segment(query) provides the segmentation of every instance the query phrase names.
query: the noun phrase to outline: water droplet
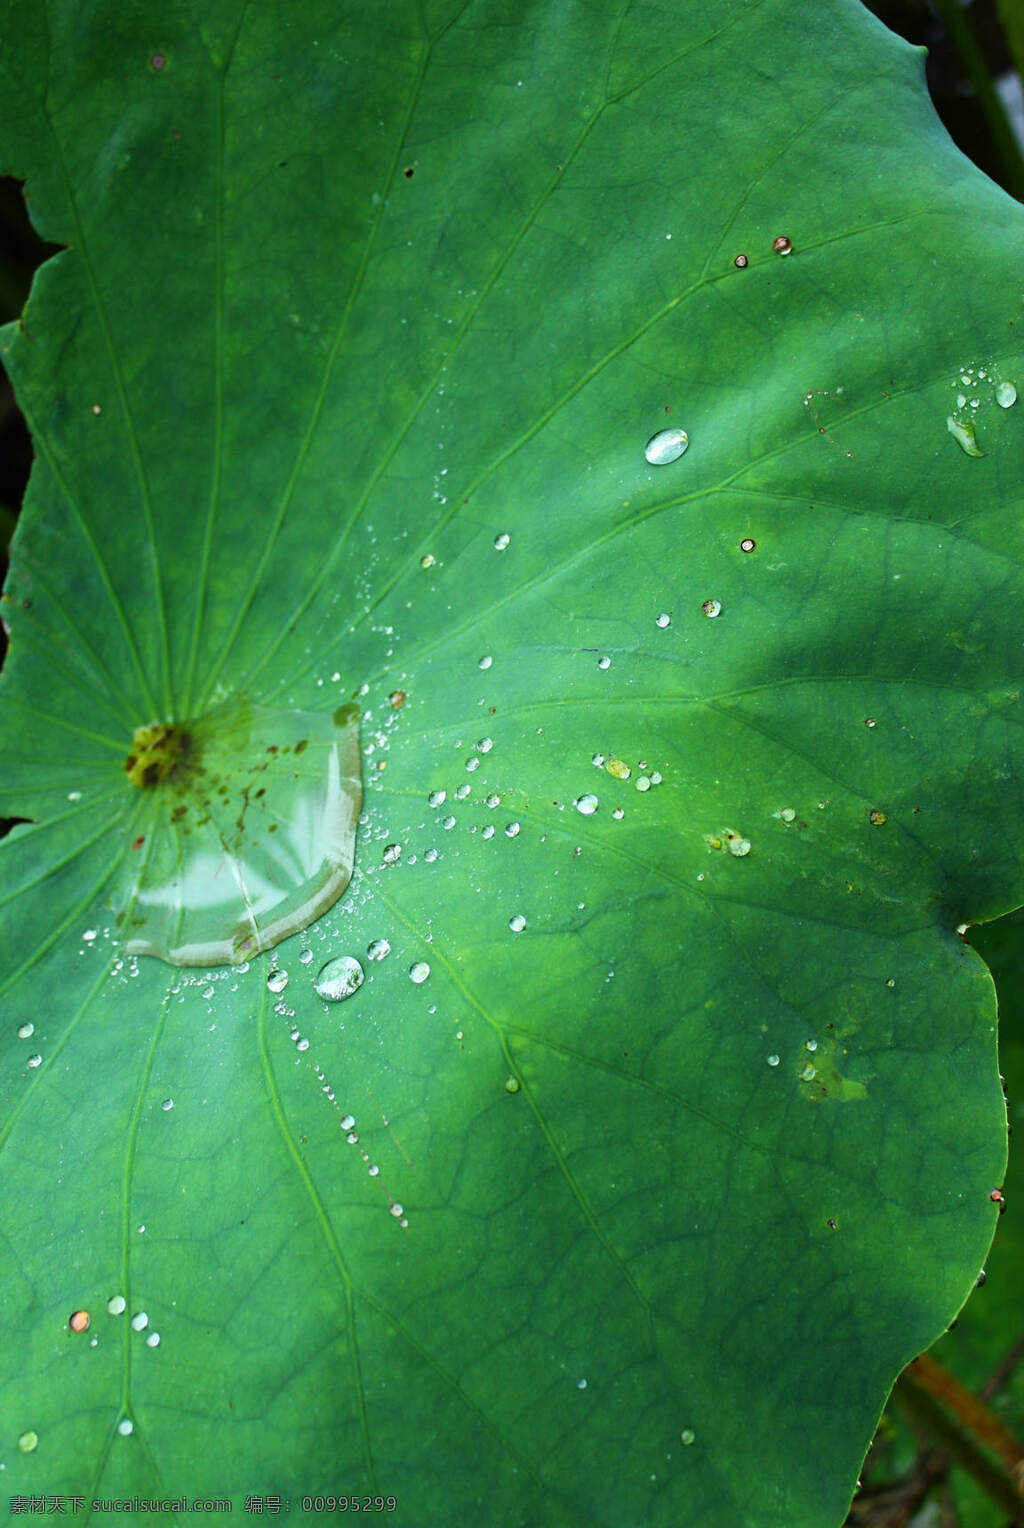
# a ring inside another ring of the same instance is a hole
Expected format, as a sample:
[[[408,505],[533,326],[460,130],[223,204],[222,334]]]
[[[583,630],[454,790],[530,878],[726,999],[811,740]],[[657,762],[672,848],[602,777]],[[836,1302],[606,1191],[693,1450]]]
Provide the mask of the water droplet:
[[[775,814],[778,818],[787,823],[793,822],[797,816],[795,810],[790,807],[786,807],[778,810]]]
[[[446,790],[433,790],[428,797],[428,805],[432,808],[440,807],[446,801]]]
[[[615,757],[609,757],[605,764],[606,771],[616,779],[624,780],[628,780],[631,776],[632,771],[630,766],[623,761]]]
[[[768,1055],[767,1060],[767,1064],[771,1067],[778,1067],[780,1060],[779,1054],[773,1053]]]
[[[168,1097],[162,1101],[161,1108],[163,1112],[170,1112],[174,1106],[173,1098]]]
[[[747,255],[742,253],[736,255],[733,262],[735,267],[741,269],[746,268],[749,263]]]
[[[739,834],[730,832],[726,834],[726,842],[730,854],[736,857],[743,857],[749,854],[751,850],[751,841]]]
[[[772,247],[774,252],[783,256],[789,255],[793,249],[792,243],[788,236],[782,235],[778,235],[773,241]]]
[[[296,1049],[300,1052],[304,1052],[308,1050],[310,1045],[309,1039],[304,1037],[297,1040]]]
[[[878,809],[871,809],[868,814],[868,818],[872,825],[884,825],[887,819],[885,813]]]
[[[996,403],[1002,408],[1007,409],[1015,403],[1017,398],[1017,390],[1015,384],[1010,381],[1002,381],[997,384],[995,390]]]
[[[37,1053],[30,1056],[27,1061],[27,1066],[32,1069],[38,1068],[42,1063],[42,1058],[41,1054]]]
[[[605,671],[609,669],[612,661],[610,656],[604,654],[598,661],[597,665],[600,670]]]
[[[436,558],[433,554],[428,552],[421,557],[420,564],[422,568],[428,568],[436,564]]]
[[[400,844],[396,843],[390,843],[383,849],[383,861],[387,864],[395,864],[400,860],[402,853],[402,848]]]
[[[475,756],[471,756],[467,761],[465,766],[466,772],[475,772],[479,767],[480,763],[480,759]],[[468,790],[466,792],[468,795]]]
[[[872,729],[876,726],[876,719],[872,717],[868,717],[864,719],[865,728]]]
[[[651,787],[651,779],[645,775],[639,775],[635,783],[635,788],[638,792],[645,793],[649,791]]]
[[[82,799],[82,795],[81,791],[72,791],[68,793],[67,798],[68,802],[77,803]]]
[[[652,771],[650,778],[652,786],[659,786],[662,782],[662,776],[660,772],[656,771]]]
[[[621,820],[625,815],[623,807],[617,807],[612,810],[612,815],[615,820]]]
[[[658,432],[650,438],[645,447],[645,457],[650,465],[667,465],[679,459],[686,451],[689,445],[687,432],[680,428],[667,428]]]
[[[592,757],[592,764],[598,768],[602,768],[605,763],[605,756],[600,753],[595,753]]]
[[[114,1316],[122,1314],[126,1308],[126,1299],[120,1295],[109,1298],[107,1305],[107,1310],[109,1314]]]
[[[747,537],[742,539],[739,545],[741,550],[745,553],[750,553],[754,551],[756,547],[756,542],[753,538]]]
[[[805,1041],[805,1049],[809,1052],[813,1053],[817,1050],[818,1044],[817,1039],[813,1037]]]
[[[885,982],[886,987],[891,989],[895,987],[895,980],[892,978],[887,978]]]
[[[329,960],[321,967],[314,981],[314,988],[318,996],[326,1002],[340,1002],[350,997],[360,988],[364,980],[364,973],[360,962],[351,955],[342,955]]]
[[[475,746],[478,751],[482,754],[487,754],[493,749],[493,740],[488,736],[478,740]]]
[[[696,1436],[694,1430],[690,1428],[686,1428],[681,1431],[680,1437],[681,1441],[684,1446],[689,1446],[693,1444]]]
[[[367,946],[367,953],[369,960],[377,962],[382,961],[391,952],[391,947],[390,943],[386,937],[375,939]]]
[[[404,704],[406,700],[406,692],[399,689],[390,693],[389,697],[389,703],[393,709],[400,709]]]
[[[599,804],[599,800],[597,796],[591,793],[587,793],[575,799],[573,804],[577,811],[584,815],[592,815],[598,810]]]
[[[506,549],[510,543],[510,535],[507,533],[500,533],[495,538],[493,543],[495,550],[502,551]]]
[[[715,618],[720,615],[722,608],[721,602],[716,599],[709,599],[704,601],[701,607],[703,614],[709,618]]]
[[[145,1330],[149,1323],[148,1313],[144,1311],[140,1311],[131,1318],[131,1326],[134,1331],[139,1332]]]
[[[91,1319],[88,1311],[81,1309],[73,1312],[69,1319],[69,1325],[71,1330],[76,1333],[84,1332],[90,1325]]]
[[[482,830],[482,837],[486,840],[488,840],[494,836],[495,830],[493,825],[487,825]]]
[[[413,964],[409,969],[409,975],[411,980],[416,984],[421,984],[425,982],[430,974],[430,966],[426,962],[418,961]]]
[[[577,1389],[583,1390],[587,1388],[588,1382],[586,1378],[580,1378],[577,1382]]]
[[[493,658],[489,655],[483,655],[478,661],[478,668],[482,670],[488,670],[492,666]]]
[[[160,1345],[161,1338],[159,1332],[153,1331],[147,1335],[145,1342],[148,1347],[154,1348]]]
[[[801,1080],[808,1081],[812,1080],[816,1075],[816,1069],[814,1065],[809,1062],[804,1065],[799,1075]]]
[[[404,1209],[401,1203],[397,1202],[392,1202],[390,1206],[390,1213],[396,1218],[400,1218],[404,1213]]]
[[[443,830],[448,831],[452,830],[456,824],[456,820],[453,815],[449,815],[442,819],[441,826]]]
[[[30,1453],[35,1451],[38,1446],[38,1436],[35,1431],[29,1430],[20,1435],[18,1439],[18,1444],[19,1450],[23,1453]]]
[[[509,927],[512,931],[517,933],[522,931],[526,926],[527,919],[521,914],[516,914],[509,921]]]
[[[271,972],[267,979],[266,985],[269,991],[274,994],[279,994],[287,987],[289,978],[286,970],[279,969]]]
[[[504,831],[506,835],[511,838],[518,836],[521,830],[519,822],[515,821],[507,824]]]
[[[952,416],[947,416],[947,430],[953,435],[961,449],[970,457],[980,458],[987,454],[978,447],[973,420],[969,419],[961,423]]]
[[[500,803],[500,797],[496,794],[492,794],[485,798],[485,805],[490,809],[496,808]]]
[[[129,1418],[123,1418],[117,1425],[117,1431],[119,1435],[126,1437],[131,1435],[134,1430],[134,1426],[133,1421]]]
[[[656,618],[655,622],[656,626],[663,629],[668,627],[671,622],[671,615],[662,611]]]
[[[21,1024],[17,1031],[18,1037],[22,1039],[29,1039],[34,1033],[34,1025],[31,1021]]]

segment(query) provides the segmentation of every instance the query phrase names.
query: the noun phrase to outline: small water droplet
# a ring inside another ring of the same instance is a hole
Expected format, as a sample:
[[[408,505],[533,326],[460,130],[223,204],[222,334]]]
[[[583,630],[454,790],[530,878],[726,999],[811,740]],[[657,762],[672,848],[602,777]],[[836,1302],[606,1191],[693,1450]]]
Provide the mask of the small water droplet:
[[[383,849],[383,861],[387,864],[395,864],[400,860],[402,853],[402,846],[397,843],[390,843]]]
[[[1002,381],[995,386],[995,396],[997,404],[1002,408],[1006,409],[1012,406],[1017,400],[1017,390],[1015,384],[1011,381]]]
[[[818,1047],[818,1043],[816,1038],[811,1038],[805,1041],[805,1048],[807,1051],[812,1053],[816,1051]]]
[[[645,793],[649,791],[651,787],[651,781],[649,777],[645,775],[639,775],[635,783],[635,788],[638,792]]]
[[[593,815],[598,810],[599,804],[599,800],[597,796],[591,793],[587,793],[575,799],[573,804],[577,811],[584,815]]]
[[[730,854],[736,857],[743,857],[749,854],[751,850],[751,841],[737,832],[730,830],[725,833],[726,844]]]
[[[482,754],[488,754],[493,748],[493,740],[489,737],[485,737],[478,740],[475,746],[478,751]]]
[[[734,266],[737,268],[742,269],[747,267],[749,263],[747,255],[741,252],[734,257]]]
[[[492,794],[485,798],[485,805],[490,809],[496,808],[500,803],[500,797],[496,794]]]
[[[513,1094],[521,1090],[521,1084],[518,1078],[511,1074],[506,1080],[504,1085],[507,1092]]]
[[[645,447],[644,456],[650,465],[667,465],[679,459],[686,451],[689,445],[687,432],[680,428],[667,428],[658,432],[650,438]]]
[[[583,1390],[587,1388],[588,1382],[586,1378],[580,1378],[577,1382],[577,1389]]]
[[[134,1430],[134,1426],[133,1421],[129,1418],[123,1418],[117,1425],[117,1431],[119,1435],[126,1437],[131,1435]]]
[[[442,819],[441,826],[443,830],[448,831],[452,830],[456,824],[456,820],[453,815],[449,815]]]
[[[428,552],[421,557],[420,564],[422,568],[428,568],[435,565],[436,561],[434,554]]]
[[[495,830],[494,825],[487,825],[482,830],[482,837],[486,840],[488,840],[494,836]]]
[[[114,1316],[122,1314],[126,1308],[126,1300],[122,1295],[117,1295],[108,1299],[107,1306],[107,1310],[109,1314]]]
[[[742,539],[739,545],[741,550],[745,553],[750,553],[754,551],[756,547],[756,542],[753,538],[747,537]]]
[[[24,1039],[30,1038],[34,1033],[34,1023],[28,1021],[19,1026],[17,1033],[19,1038]]]
[[[895,987],[895,980],[892,978],[887,978],[885,982],[886,987],[891,989]]]
[[[812,1080],[816,1075],[816,1067],[808,1061],[803,1067],[799,1075],[801,1080],[808,1081]]]
[[[772,247],[774,252],[783,256],[789,255],[793,251],[793,246],[789,237],[785,235],[779,235],[773,241]]]
[[[378,962],[383,960],[390,953],[391,949],[390,943],[386,937],[375,939],[367,946],[367,955],[370,960]]]
[[[287,987],[289,978],[286,970],[279,969],[271,972],[267,979],[266,985],[269,991],[275,994],[279,994]]]
[[[133,1330],[137,1332],[141,1332],[148,1326],[149,1322],[148,1312],[140,1311],[131,1318],[131,1325]]]
[[[663,777],[659,771],[652,771],[650,776],[651,784],[655,786],[661,785]]]
[[[796,814],[795,810],[790,807],[786,807],[778,810],[775,815],[783,821],[787,823],[791,823],[795,820]]]
[[[515,821],[507,824],[504,831],[506,835],[511,838],[518,836],[521,830],[519,822]]]
[[[341,1129],[347,1132],[352,1130],[355,1125],[355,1117],[350,1114],[346,1114],[341,1120],[340,1125]]]
[[[440,807],[446,801],[446,790],[433,790],[428,797],[428,805],[432,808]]]
[[[493,543],[495,550],[502,551],[508,547],[511,539],[509,533],[500,533],[495,538]]]
[[[617,807],[612,810],[612,815],[615,820],[621,820],[625,815],[623,807]]]
[[[151,1348],[155,1348],[160,1345],[161,1338],[159,1332],[153,1331],[147,1335],[145,1341],[147,1346]]]
[[[876,826],[884,825],[887,819],[885,813],[878,809],[871,809],[868,814],[869,821]]]
[[[630,766],[622,760],[615,757],[609,757],[605,764],[606,771],[616,779],[624,780],[628,780],[631,776],[632,771]]]
[[[947,429],[953,436],[964,453],[971,457],[978,458],[982,457],[986,454],[978,445],[973,420],[969,419],[961,423],[952,416],[947,416]]]
[[[411,980],[416,984],[421,984],[425,982],[430,974],[430,967],[425,961],[417,961],[409,969],[409,975]]]
[[[81,791],[72,791],[68,793],[67,798],[68,802],[77,803],[82,799],[82,795]]]
[[[38,1052],[29,1057],[26,1064],[29,1068],[34,1069],[39,1067],[42,1063],[42,1056]]]
[[[663,629],[668,627],[671,622],[671,617],[669,613],[663,612],[656,617],[655,622],[656,626]]]
[[[389,703],[393,709],[400,709],[404,704],[406,700],[406,692],[400,689],[389,693]]]
[[[84,931],[82,935],[83,942],[90,944],[94,942],[97,937],[97,929],[91,928]]]
[[[482,670],[488,670],[492,666],[493,658],[489,655],[483,655],[478,661],[478,668]]]
[[[607,655],[603,655],[598,661],[597,665],[600,670],[605,671],[610,668],[612,662],[611,657]]]
[[[29,1430],[22,1433],[18,1439],[18,1444],[19,1450],[23,1453],[30,1453],[35,1451],[38,1446],[38,1436],[35,1431]]]
[[[509,927],[512,931],[517,933],[522,931],[526,926],[527,919],[521,914],[516,914],[509,921]]]
[[[605,763],[605,756],[600,753],[595,753],[592,757],[592,764],[598,768],[602,768]]]
[[[467,761],[465,766],[466,772],[475,772],[479,767],[480,763],[480,759],[475,756],[471,756]],[[466,793],[468,794],[468,789]]]
[[[773,1053],[768,1055],[767,1060],[767,1064],[771,1067],[778,1067],[780,1060],[779,1054]]]
[[[694,1430],[690,1428],[686,1428],[681,1431],[680,1437],[681,1441],[684,1446],[689,1446],[693,1444],[696,1436]]]
[[[88,1311],[81,1309],[73,1312],[69,1319],[69,1325],[71,1330],[76,1333],[81,1333],[88,1329],[91,1323],[91,1319]]]
[[[318,996],[326,1002],[340,1002],[350,997],[360,988],[364,980],[364,972],[360,963],[354,956],[342,955],[327,961],[320,969],[314,981],[314,988]]]
[[[721,602],[716,599],[708,599],[703,602],[701,608],[704,615],[709,618],[715,618],[720,615],[722,608]]]
[[[400,1218],[404,1213],[404,1209],[401,1203],[397,1202],[392,1202],[390,1206],[390,1213],[396,1218]]]
[[[173,1109],[174,1105],[173,1099],[168,1097],[162,1101],[161,1108],[163,1112],[169,1112]]]

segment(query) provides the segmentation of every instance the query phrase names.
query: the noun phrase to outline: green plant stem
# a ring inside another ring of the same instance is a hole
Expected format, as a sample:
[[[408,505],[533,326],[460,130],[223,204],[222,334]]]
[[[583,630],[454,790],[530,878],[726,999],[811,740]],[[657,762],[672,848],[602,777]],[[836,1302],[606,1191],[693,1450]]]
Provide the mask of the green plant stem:
[[[988,69],[970,21],[957,0],[936,0],[947,32],[956,49],[987,122],[1002,169],[1003,186],[1019,201],[1024,201],[1024,157]]]

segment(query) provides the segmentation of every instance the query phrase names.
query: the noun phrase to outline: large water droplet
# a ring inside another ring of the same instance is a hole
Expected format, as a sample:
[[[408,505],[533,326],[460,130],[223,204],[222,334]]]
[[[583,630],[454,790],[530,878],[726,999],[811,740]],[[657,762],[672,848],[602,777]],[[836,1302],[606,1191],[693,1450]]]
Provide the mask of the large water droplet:
[[[954,437],[960,447],[968,456],[977,458],[984,457],[986,453],[978,446],[973,420],[969,419],[963,422],[958,421],[950,415],[947,419],[947,429]]]
[[[1010,381],[1002,381],[995,386],[995,396],[997,404],[1004,409],[1011,407],[1017,401],[1017,390],[1015,384]]]
[[[598,810],[599,804],[599,798],[595,795],[591,793],[586,793],[575,799],[574,804],[577,811],[584,815],[592,815]]]
[[[409,975],[411,980],[416,984],[421,984],[425,982],[430,974],[430,965],[423,961],[417,961],[409,969]]]
[[[258,707],[238,695],[217,710],[186,724],[151,724],[136,730],[124,765],[128,778],[152,803],[145,855],[123,856],[125,879],[115,899],[126,954],[157,956],[173,964],[212,966],[244,961],[315,921],[336,902],[350,881],[362,794],[357,705],[342,705],[333,714]]]
[[[360,962],[352,956],[342,955],[327,961],[321,968],[314,981],[314,988],[320,998],[327,1002],[339,1002],[348,998],[356,992],[364,982],[364,973]]]
[[[666,465],[678,460],[688,448],[688,436],[686,431],[680,428],[668,428],[658,432],[649,439],[645,448],[645,458],[651,465]]]

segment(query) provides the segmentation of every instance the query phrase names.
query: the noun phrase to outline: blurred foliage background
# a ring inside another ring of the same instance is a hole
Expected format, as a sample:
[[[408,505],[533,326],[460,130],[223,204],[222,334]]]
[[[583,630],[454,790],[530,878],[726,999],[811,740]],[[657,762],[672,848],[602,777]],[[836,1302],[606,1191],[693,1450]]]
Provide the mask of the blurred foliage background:
[[[971,928],[966,936],[991,968],[999,999],[1001,1063],[1006,1081],[1011,1157],[998,1233],[977,1290],[949,1332],[899,1379],[865,1464],[848,1523],[859,1528],[1003,1528],[1024,1522],[1024,1233],[1019,1207],[1024,1200],[1024,1153],[1012,1151],[1013,1124],[1024,1121],[1024,909],[992,924]],[[865,0],[882,22],[913,44],[927,47],[926,80],[937,112],[962,152],[1019,202],[1024,200],[1024,0]],[[21,181],[0,178],[0,323],[20,317],[35,269],[57,249],[39,240],[31,228]],[[0,374],[0,572],[6,572],[6,554],[31,467],[31,442],[6,377]]]

